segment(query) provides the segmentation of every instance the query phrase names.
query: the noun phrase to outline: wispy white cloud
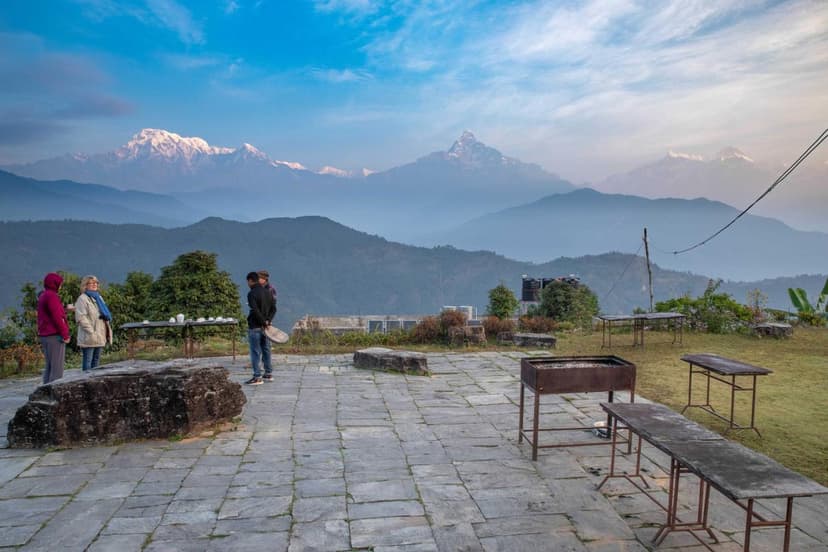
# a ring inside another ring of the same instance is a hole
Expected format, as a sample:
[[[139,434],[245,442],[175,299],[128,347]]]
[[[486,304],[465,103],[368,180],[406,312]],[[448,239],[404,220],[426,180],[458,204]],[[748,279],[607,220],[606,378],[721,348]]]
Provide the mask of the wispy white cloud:
[[[227,0],[225,6],[224,10],[227,15],[232,14],[239,10],[240,6],[238,2],[234,0]]]
[[[351,14],[372,14],[377,12],[383,4],[382,0],[314,0],[313,4],[316,10],[322,12],[345,12]]]
[[[319,80],[334,83],[347,83],[364,81],[371,79],[371,75],[364,71],[348,69],[332,69],[312,68],[309,73]]]
[[[174,54],[164,54],[161,57],[166,64],[180,70],[192,70],[218,66],[227,62],[225,56],[211,55],[200,55],[180,54],[176,53]]]
[[[115,17],[131,17],[146,25],[158,26],[175,32],[184,44],[202,44],[206,41],[202,24],[193,20],[192,12],[174,0],[144,0],[144,4],[138,4],[113,0],[73,0],[81,5],[84,15],[89,19],[100,22]],[[228,7],[236,2],[230,1]]]
[[[676,147],[689,146],[706,152],[732,143],[773,158],[786,158],[799,145],[804,127],[823,115],[828,83],[828,3],[799,0],[780,4],[759,0],[641,2],[632,0],[593,1],[571,3],[531,2],[488,9],[487,5],[462,2],[428,2],[397,7],[398,24],[378,30],[364,47],[372,68],[398,71],[385,79],[407,81],[417,76],[418,87],[411,108],[450,132],[472,126],[483,139],[518,148],[510,153],[525,156],[548,167],[573,166],[571,177],[591,179]],[[595,147],[607,158],[603,165],[595,162]],[[581,167],[572,165],[579,156]]]
[[[187,44],[202,44],[205,40],[204,33],[201,25],[193,20],[192,15],[188,9],[173,0],[147,0],[147,7],[159,22],[167,28],[177,33],[181,41]]]

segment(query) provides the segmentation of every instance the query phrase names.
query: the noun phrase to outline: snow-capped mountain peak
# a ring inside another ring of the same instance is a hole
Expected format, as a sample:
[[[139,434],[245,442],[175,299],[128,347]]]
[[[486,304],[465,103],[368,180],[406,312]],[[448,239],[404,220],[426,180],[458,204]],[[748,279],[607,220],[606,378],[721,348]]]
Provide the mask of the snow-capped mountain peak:
[[[743,152],[738,149],[734,147],[726,147],[720,151],[716,154],[716,158],[720,161],[725,161],[731,159],[739,159],[751,163],[755,161]]]
[[[328,175],[334,176],[342,178],[347,178],[351,176],[351,172],[346,170],[341,169],[331,166],[323,166],[318,172],[319,174]]]
[[[233,151],[236,156],[247,158],[252,158],[259,159],[265,161],[269,161],[268,157],[265,153],[248,143],[243,143],[242,146]]]
[[[369,175],[374,173],[375,171],[365,168],[358,170],[348,170],[326,165],[319,170],[317,174],[328,175],[343,178],[353,178],[366,177]]]
[[[304,170],[302,171],[309,170],[305,166],[300,163],[296,162],[285,161],[279,160],[274,160],[270,162],[274,167],[282,166],[287,167],[294,170]]]
[[[673,159],[683,159],[695,161],[704,161],[704,157],[702,155],[685,153],[681,152],[677,152],[672,150],[668,150],[667,157]]]
[[[486,147],[482,143],[478,142],[476,138],[472,132],[468,130],[464,130],[460,137],[456,140],[448,151],[448,157],[462,158],[470,154],[475,147],[482,146]]]
[[[275,167],[285,167],[295,170],[308,170],[301,163],[281,160],[271,160],[268,155],[249,143],[243,143],[239,148],[232,148],[211,146],[204,139],[197,137],[183,137],[175,133],[160,129],[145,128],[133,136],[129,142],[115,151],[114,155],[121,161],[128,161],[150,159],[160,160],[170,163],[182,163],[187,167],[192,167],[196,164],[225,156],[232,156],[236,163],[245,160],[266,162]]]
[[[516,163],[516,160],[507,157],[503,155],[499,151],[484,144],[478,141],[472,132],[468,130],[464,130],[460,137],[456,140],[446,154],[446,158],[455,160],[465,165],[475,166],[498,165],[511,165]]]
[[[162,158],[170,160],[183,159],[189,162],[202,155],[226,154],[235,151],[231,148],[213,147],[200,137],[183,137],[175,133],[160,129],[145,128],[133,136],[129,142],[116,150],[115,154],[119,159],[126,160],[153,158]]]

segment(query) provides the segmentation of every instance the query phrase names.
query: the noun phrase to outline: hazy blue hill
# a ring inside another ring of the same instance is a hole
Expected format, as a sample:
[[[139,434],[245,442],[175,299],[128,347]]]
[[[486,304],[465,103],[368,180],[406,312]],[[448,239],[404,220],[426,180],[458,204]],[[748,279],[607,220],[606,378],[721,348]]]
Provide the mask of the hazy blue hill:
[[[8,172],[0,171],[0,220],[89,220],[114,223],[137,222],[168,227],[186,224],[200,218],[195,211],[183,203],[169,196],[137,191],[123,191],[103,185],[78,183],[69,180],[43,181],[18,176]]]
[[[555,257],[602,253],[611,250],[633,252],[639,247],[644,226],[648,228],[651,244],[651,257],[663,267],[700,273],[737,280],[754,280],[794,274],[824,272],[828,255],[828,234],[797,231],[774,219],[747,215],[709,244],[683,255],[672,255],[671,251],[689,246],[706,238],[733,218],[739,211],[723,203],[702,199],[650,199],[634,196],[601,193],[591,189],[580,189],[569,193],[552,195],[534,202],[496,212],[473,219],[446,232],[431,236],[425,243],[449,243],[459,248],[492,250],[512,258],[538,262]]]
[[[634,306],[647,306],[646,273],[643,258],[617,253],[561,259],[539,265],[514,261],[489,252],[468,252],[449,247],[422,248],[404,245],[353,230],[323,217],[273,218],[248,224],[211,217],[186,227],[167,229],[143,225],[117,225],[89,222],[0,222],[0,257],[15,261],[0,264],[0,276],[6,284],[0,288],[0,307],[18,306],[20,285],[28,281],[39,282],[46,272],[61,269],[81,274],[95,273],[106,282],[121,282],[129,271],[141,270],[157,276],[161,267],[170,264],[180,253],[200,249],[217,253],[220,267],[229,271],[240,287],[247,271],[268,268],[279,290],[279,324],[286,326],[305,313],[328,314],[369,313],[434,313],[444,304],[470,304],[482,310],[487,303],[487,291],[502,281],[519,293],[521,274],[537,276],[579,275],[597,294],[604,312],[629,312]],[[687,293],[700,294],[707,282],[706,277],[654,268],[654,285],[657,300]],[[771,297],[771,303],[783,307],[788,304],[784,289]],[[744,300],[742,287],[736,299]]]

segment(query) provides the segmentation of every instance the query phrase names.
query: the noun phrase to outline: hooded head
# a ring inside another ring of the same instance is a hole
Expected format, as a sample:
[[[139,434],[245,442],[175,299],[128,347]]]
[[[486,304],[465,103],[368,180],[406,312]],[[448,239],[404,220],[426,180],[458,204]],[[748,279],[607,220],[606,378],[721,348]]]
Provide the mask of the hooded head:
[[[54,291],[58,291],[63,282],[63,278],[59,274],[55,273],[48,273],[44,278],[44,288]]]

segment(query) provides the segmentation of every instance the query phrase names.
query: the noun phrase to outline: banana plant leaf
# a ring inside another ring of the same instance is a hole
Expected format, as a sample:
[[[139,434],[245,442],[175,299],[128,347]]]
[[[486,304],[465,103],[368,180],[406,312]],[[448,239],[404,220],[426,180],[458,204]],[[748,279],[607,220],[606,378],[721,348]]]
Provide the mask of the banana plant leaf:
[[[792,303],[798,312],[814,312],[814,308],[808,300],[806,292],[801,288],[788,288],[788,292]]]

